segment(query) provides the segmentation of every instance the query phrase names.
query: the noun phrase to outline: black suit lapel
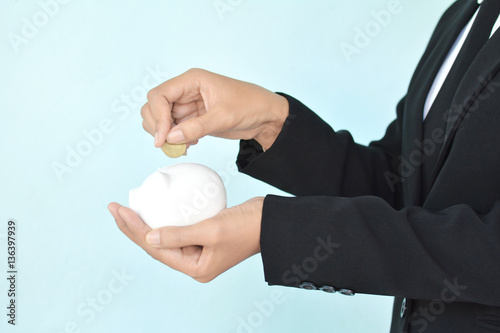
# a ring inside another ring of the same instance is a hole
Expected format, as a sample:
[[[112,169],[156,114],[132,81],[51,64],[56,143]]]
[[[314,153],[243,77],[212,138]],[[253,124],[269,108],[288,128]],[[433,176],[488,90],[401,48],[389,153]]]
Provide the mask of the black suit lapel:
[[[446,159],[450,150],[456,131],[464,117],[469,116],[473,116],[474,112],[480,112],[480,102],[482,98],[486,98],[490,92],[486,91],[483,95],[482,93],[487,86],[491,89],[500,89],[499,87],[492,84],[491,79],[500,69],[500,31],[497,31],[483,47],[462,79],[460,84],[454,96],[452,106],[449,111],[449,115],[447,123],[445,139],[436,167],[433,173],[432,182],[434,182]]]
[[[402,156],[403,160],[401,162],[402,168],[401,173],[404,180],[403,187],[405,202],[405,206],[410,206],[421,205],[422,201],[421,195],[422,189],[422,177],[421,173],[422,149],[421,145],[423,133],[423,112],[424,106],[427,96],[437,74],[447,55],[464,27],[469,21],[478,7],[476,1],[469,1],[452,16],[449,21],[443,24],[443,28],[436,31],[429,46],[423,56],[411,81],[407,96],[406,109],[404,113],[403,126]]]

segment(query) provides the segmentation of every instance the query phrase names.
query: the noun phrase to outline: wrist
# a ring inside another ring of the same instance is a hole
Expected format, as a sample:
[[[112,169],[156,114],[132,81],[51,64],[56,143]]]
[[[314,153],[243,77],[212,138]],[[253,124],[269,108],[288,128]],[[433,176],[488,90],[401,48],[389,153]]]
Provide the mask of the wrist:
[[[268,150],[273,144],[280,133],[287,118],[289,114],[289,107],[288,100],[284,97],[278,94],[274,94],[276,98],[271,107],[270,110],[271,119],[263,125],[263,129],[259,133],[254,139],[261,145],[264,151]]]

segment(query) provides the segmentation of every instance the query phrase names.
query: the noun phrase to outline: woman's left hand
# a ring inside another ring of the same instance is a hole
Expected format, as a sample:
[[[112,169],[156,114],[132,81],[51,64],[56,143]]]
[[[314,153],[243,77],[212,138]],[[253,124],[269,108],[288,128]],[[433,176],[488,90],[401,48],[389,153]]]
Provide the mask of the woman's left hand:
[[[225,209],[215,216],[190,226],[175,227],[171,226],[152,229],[132,210],[117,203],[110,203],[108,207],[120,230],[155,259],[172,268],[188,275],[200,282],[208,282],[232,267],[253,255],[260,252],[260,236],[262,212],[264,197],[255,197],[239,205]]]

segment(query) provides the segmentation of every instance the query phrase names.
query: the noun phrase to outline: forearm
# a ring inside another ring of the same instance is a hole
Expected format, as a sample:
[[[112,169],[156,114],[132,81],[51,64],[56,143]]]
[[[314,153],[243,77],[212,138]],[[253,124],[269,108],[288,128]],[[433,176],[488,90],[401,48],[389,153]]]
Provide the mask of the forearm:
[[[381,197],[393,205],[397,205],[396,201],[400,194],[388,182],[385,177],[386,172],[397,174],[398,141],[391,138],[394,148],[392,152],[385,149],[386,144],[374,145],[367,147],[356,144],[350,134],[344,130],[336,132],[316,114],[294,98],[286,95],[290,106],[289,114],[274,144],[264,154],[262,148],[253,140],[241,140],[237,163],[240,171],[270,184],[294,195],[320,195],[343,196],[374,195]],[[392,137],[398,138],[397,134]]]

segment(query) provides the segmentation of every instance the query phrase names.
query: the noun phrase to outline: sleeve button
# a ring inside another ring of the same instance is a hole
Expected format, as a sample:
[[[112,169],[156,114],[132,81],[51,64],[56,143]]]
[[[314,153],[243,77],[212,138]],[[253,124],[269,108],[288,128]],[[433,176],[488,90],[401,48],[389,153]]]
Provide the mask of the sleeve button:
[[[319,290],[329,293],[336,293],[337,291],[334,287],[326,285],[319,287]]]
[[[339,293],[346,296],[354,296],[355,294],[356,293],[351,290],[347,289],[341,289],[340,288]]]
[[[407,304],[407,300],[405,297],[402,302],[400,313],[400,317],[403,318],[404,318],[408,309]]]
[[[316,290],[318,289],[316,285],[310,282],[303,282],[299,285],[299,289],[300,288],[308,290]]]

